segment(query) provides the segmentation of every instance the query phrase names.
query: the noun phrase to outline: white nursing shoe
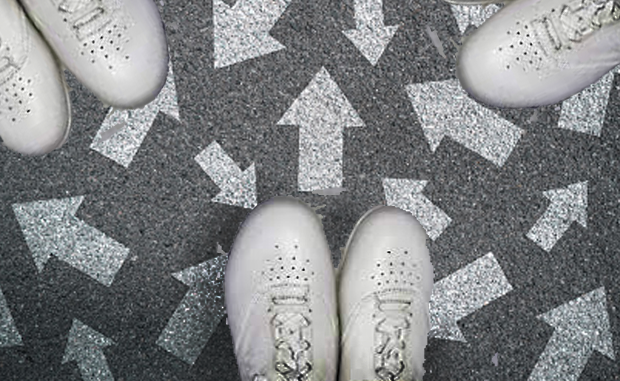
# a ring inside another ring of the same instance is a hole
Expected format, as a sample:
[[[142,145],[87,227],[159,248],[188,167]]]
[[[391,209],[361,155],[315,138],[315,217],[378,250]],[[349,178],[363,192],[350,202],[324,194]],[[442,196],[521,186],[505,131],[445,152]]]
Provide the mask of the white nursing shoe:
[[[249,216],[240,229],[232,247],[225,274],[225,303],[237,361],[242,381],[335,381],[337,376],[339,327],[338,322],[334,269],[329,248],[319,218],[312,209],[296,199],[287,197],[276,197],[258,206]]]
[[[425,372],[423,366],[425,349],[430,328],[429,306],[433,285],[433,270],[426,242],[427,236],[423,228],[411,214],[395,207],[381,206],[368,211],[359,221],[350,237],[339,269],[338,278],[339,315],[342,329],[340,370],[339,381],[421,381]]]
[[[51,50],[29,21],[18,3],[14,0],[0,0],[0,137],[7,148],[24,155],[35,156],[46,154],[63,145],[69,133],[70,127],[70,104],[63,75]]]
[[[140,108],[154,100],[164,86],[168,71],[168,49],[163,25],[156,5],[150,0],[21,0],[30,17],[64,65],[68,69],[105,104],[124,109]]]
[[[463,88],[475,99],[482,103],[496,107],[519,108],[544,106],[560,102],[574,95],[594,83],[620,63],[620,7],[612,0],[517,0],[505,6],[466,39],[457,56],[457,75]]]

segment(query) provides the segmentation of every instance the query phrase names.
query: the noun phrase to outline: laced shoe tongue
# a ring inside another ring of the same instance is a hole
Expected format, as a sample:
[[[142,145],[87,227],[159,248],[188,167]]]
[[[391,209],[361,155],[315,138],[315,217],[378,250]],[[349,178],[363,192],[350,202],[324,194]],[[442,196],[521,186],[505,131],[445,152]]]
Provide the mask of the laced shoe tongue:
[[[302,305],[306,303],[308,299],[309,288],[307,285],[285,284],[281,284],[272,287],[271,293],[272,299],[276,305],[280,304],[293,305]]]

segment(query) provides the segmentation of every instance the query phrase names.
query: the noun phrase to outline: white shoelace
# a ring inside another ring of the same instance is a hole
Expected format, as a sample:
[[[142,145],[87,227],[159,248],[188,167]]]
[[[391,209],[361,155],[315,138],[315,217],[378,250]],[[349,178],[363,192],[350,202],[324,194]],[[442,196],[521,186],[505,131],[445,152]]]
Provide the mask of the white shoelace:
[[[65,20],[69,22],[71,27],[75,32],[80,40],[87,38],[97,32],[110,23],[111,19],[109,11],[102,0],[63,0],[58,5],[58,11],[65,16]]]
[[[399,380],[406,368],[403,354],[406,347],[406,342],[405,340],[407,331],[411,326],[409,309],[411,304],[410,300],[389,299],[377,301],[377,310],[375,315],[379,320],[375,329],[375,372],[381,381],[395,381]]]

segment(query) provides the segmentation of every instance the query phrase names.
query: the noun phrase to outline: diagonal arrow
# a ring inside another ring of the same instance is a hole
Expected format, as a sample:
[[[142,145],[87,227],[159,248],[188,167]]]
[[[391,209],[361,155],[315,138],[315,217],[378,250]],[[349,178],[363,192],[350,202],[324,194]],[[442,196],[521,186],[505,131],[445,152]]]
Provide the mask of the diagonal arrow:
[[[343,31],[345,35],[359,50],[374,67],[378,61],[399,27],[399,25],[393,26],[385,26],[383,10],[383,0],[354,0],[356,28],[351,30]]]
[[[226,312],[223,295],[224,275],[229,255],[224,254],[198,265],[172,275],[190,288],[157,340],[157,344],[166,350],[192,366],[208,342],[213,332]]]
[[[431,326],[430,336],[443,339],[465,342],[467,341],[457,325],[458,321],[506,294],[513,289],[503,272],[499,264],[492,253],[488,254],[445,278],[435,283],[430,302]]]
[[[601,79],[582,91],[563,102],[561,114],[558,123],[558,128],[570,130],[600,137],[605,119],[607,107],[613,83],[614,75],[620,67],[619,66],[605,75]]]
[[[280,120],[277,125],[293,125],[300,126],[299,157],[299,191],[310,191],[342,187],[343,133],[345,127],[362,127],[364,123],[338,86],[323,67],[298,97]]]
[[[501,7],[495,4],[483,5],[455,5],[451,4],[451,10],[457,22],[459,29],[462,35],[470,24],[478,27],[497,12]]]
[[[292,0],[238,0],[232,7],[221,0],[213,0],[214,42],[214,68],[221,68],[287,48],[268,34],[289,5]]]
[[[160,112],[165,113],[180,121],[176,88],[171,63],[167,79],[161,92],[155,100],[142,108],[134,110],[126,110],[110,109],[95,138],[91,144],[90,148],[111,159],[127,168],[138,151],[153,123]]]
[[[111,340],[78,320],[74,319],[70,332],[62,363],[66,363],[72,361],[76,361],[83,380],[88,381],[114,381],[114,377],[110,370],[105,356],[102,349],[113,344]]]
[[[215,202],[252,209],[257,205],[256,174],[254,162],[244,171],[230,158],[215,140],[208,147],[195,157],[195,160],[201,167],[212,179],[221,190],[211,201]]]
[[[589,358],[595,350],[615,361],[612,336],[607,308],[605,289],[602,287],[537,317],[555,328],[553,335],[547,344],[528,380],[533,381],[553,380],[577,381],[586,365]]]
[[[457,79],[446,81],[407,85],[407,91],[415,111],[420,119],[421,124],[432,151],[435,152],[443,139],[446,135],[500,167],[504,164],[518,142],[523,132],[522,130],[471,99],[461,87]]]
[[[548,190],[543,193],[545,197],[551,200],[551,204],[536,223],[525,236],[533,241],[546,251],[549,252],[568,229],[572,223],[576,221],[585,228],[587,227],[587,201],[588,191],[587,182],[573,184],[564,189]]]
[[[49,258],[53,255],[101,283],[109,287],[129,253],[129,249],[79,219],[75,215],[85,196],[67,198],[33,202],[13,205],[13,209],[24,235],[26,241],[31,251],[38,270],[42,271]]]
[[[433,240],[437,239],[452,221],[448,215],[436,206],[427,198],[421,193],[429,181],[421,180],[397,179],[387,179],[382,180],[386,199],[388,205],[397,207],[411,213],[420,223],[424,228],[429,237]]]
[[[22,345],[22,338],[17,329],[13,320],[11,313],[4,295],[0,288],[0,347],[9,347],[13,346]]]

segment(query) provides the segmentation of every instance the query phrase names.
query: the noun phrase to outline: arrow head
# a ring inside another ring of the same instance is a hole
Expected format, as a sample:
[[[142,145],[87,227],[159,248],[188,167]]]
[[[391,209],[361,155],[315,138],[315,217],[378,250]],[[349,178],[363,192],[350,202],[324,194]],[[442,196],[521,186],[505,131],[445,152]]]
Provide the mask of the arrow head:
[[[565,334],[576,339],[586,337],[592,344],[593,349],[598,351],[613,360],[615,360],[612,337],[607,309],[605,289],[602,287],[558,307],[544,314],[539,315],[538,318],[553,326],[560,335]]]
[[[570,185],[566,188],[550,190],[543,192],[544,196],[548,198],[552,203],[557,205],[561,213],[561,217],[572,221],[576,221],[585,228],[587,227],[587,213],[588,181]]]
[[[348,30],[343,32],[348,39],[352,42],[373,66],[377,64],[385,49],[392,39],[399,27],[399,25],[389,26],[373,27],[369,26],[357,29]]]
[[[191,288],[199,286],[201,284],[212,284],[219,281],[223,281],[226,267],[228,260],[228,255],[221,255],[198,265],[185,269],[179,272],[172,274],[174,278],[180,281]]]
[[[345,127],[363,127],[364,123],[335,82],[323,66],[309,84],[294,102],[277,124],[280,125],[290,125],[301,126],[305,128],[318,128],[325,129],[328,127],[339,130]]]
[[[65,353],[62,362],[63,364],[70,361],[81,361],[91,356],[92,352],[101,352],[103,348],[104,348],[115,343],[113,341],[76,319],[74,319],[69,335]]]
[[[224,204],[243,207],[243,208],[252,209],[257,206],[256,175],[255,166],[253,162],[238,178],[232,178],[222,186],[221,191],[211,200],[214,202],[218,202]]]

